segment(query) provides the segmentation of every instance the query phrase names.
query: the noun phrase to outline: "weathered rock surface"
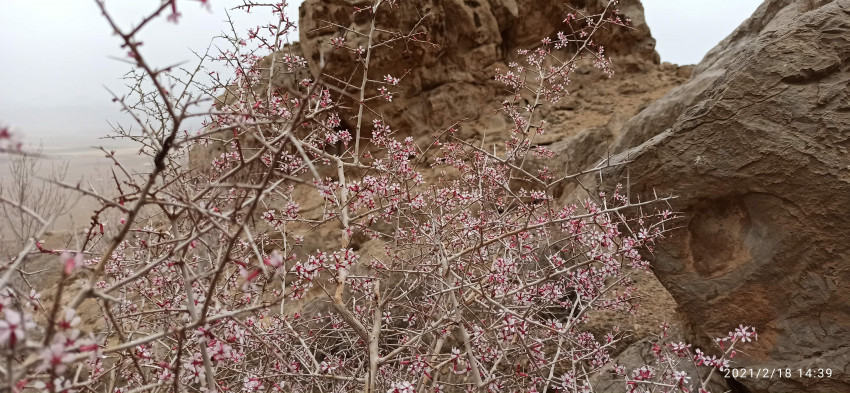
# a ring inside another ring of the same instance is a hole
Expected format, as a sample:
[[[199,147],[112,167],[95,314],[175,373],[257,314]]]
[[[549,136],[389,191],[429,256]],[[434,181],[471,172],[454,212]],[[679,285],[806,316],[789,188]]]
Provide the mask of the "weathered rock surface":
[[[404,77],[393,103],[370,101],[370,108],[381,115],[395,128],[409,135],[420,136],[439,131],[459,120],[464,120],[465,135],[474,136],[506,124],[501,115],[493,113],[505,97],[504,86],[493,80],[497,69],[507,70],[507,63],[515,58],[517,49],[533,48],[545,37],[565,28],[563,22],[567,9],[562,1],[518,0],[428,0],[413,2],[400,2],[391,16],[379,18],[378,24],[390,30],[413,33],[426,31],[428,43],[406,42],[402,37],[390,46],[380,47],[371,53],[370,75]],[[612,28],[599,32],[596,40],[605,44],[606,50],[614,59],[615,71],[638,75],[623,87],[621,78],[613,83],[600,83],[601,73],[588,70],[575,77],[570,89],[580,96],[567,98],[552,117],[563,124],[570,124],[569,133],[606,124],[615,105],[610,105],[612,97],[627,96],[623,111],[626,118],[633,116],[637,107],[659,97],[658,90],[664,91],[683,81],[675,67],[659,68],[655,43],[644,20],[642,4],[637,0],[623,0],[619,5],[620,13],[631,20],[632,29]],[[300,35],[301,45],[313,76],[324,74],[359,86],[363,74],[354,53],[334,48],[329,40],[342,35],[350,47],[367,47],[367,38],[351,31],[369,32],[368,10],[353,14],[353,6],[367,7],[369,2],[345,0],[307,0],[300,8]],[[589,13],[599,13],[608,4],[608,0],[573,0],[567,4]],[[382,42],[394,36],[379,32],[375,42]],[[550,143],[563,133],[550,135]]]
[[[390,30],[406,32],[428,31],[427,38],[432,45],[402,42],[371,52],[370,75],[374,77],[388,74],[403,78],[393,102],[370,101],[370,109],[380,114],[393,128],[404,134],[424,139],[462,119],[459,136],[502,143],[513,123],[496,110],[505,98],[505,87],[494,80],[497,69],[506,70],[508,63],[515,60],[517,50],[533,48],[545,37],[565,28],[563,21],[567,8],[562,0],[427,0],[413,2],[400,2],[391,19],[379,19],[379,24]],[[668,63],[661,64],[639,0],[623,0],[617,5],[621,15],[630,19],[631,28],[610,28],[599,32],[596,39],[613,59],[614,78],[609,79],[600,71],[583,64],[571,78],[570,95],[554,105],[541,107],[539,114],[549,125],[546,133],[534,141],[557,152],[554,161],[543,163],[561,174],[585,169],[609,154],[610,146],[625,121],[690,77],[692,66],[679,67]],[[352,33],[370,31],[366,12],[352,13],[353,6],[367,7],[370,2],[343,0],[306,0],[300,10],[300,47],[315,79],[322,74],[359,86],[362,76],[354,53],[334,48],[330,39],[343,36],[348,46],[368,46],[365,37]],[[639,338],[656,331],[660,321],[672,321],[672,300],[653,276],[638,278],[641,289],[650,293],[639,316],[624,318],[608,315],[600,319],[600,325],[618,325],[635,331]],[[571,0],[566,5],[597,14],[608,4],[608,0]],[[354,128],[353,120],[344,121],[343,127]],[[389,39],[389,35],[377,34],[378,41]],[[563,189],[562,194],[571,193],[573,189]]]
[[[686,214],[683,228],[654,250],[655,273],[677,301],[687,336],[709,346],[706,337],[721,336],[740,323],[755,325],[760,333],[758,343],[741,360],[744,367],[803,369],[832,368],[833,378],[748,379],[729,383],[733,390],[759,392],[820,391],[850,391],[850,210],[850,0],[766,0],[753,16],[709,53],[696,68],[660,64],[638,0],[622,0],[619,10],[633,21],[634,30],[615,29],[602,36],[619,74],[607,81],[595,70],[579,70],[571,84],[571,95],[540,112],[551,126],[536,142],[556,151],[556,158],[544,165],[574,170],[591,167],[610,152],[621,152],[617,159],[630,159],[631,192],[676,193],[675,207]],[[498,140],[509,123],[495,111],[504,96],[502,86],[493,81],[496,68],[504,69],[519,48],[533,47],[541,37],[557,31],[563,18],[562,1],[518,0],[427,0],[400,3],[394,19],[379,22],[402,31],[428,30],[432,45],[400,44],[374,52],[371,75],[405,76],[395,100],[372,107],[402,133],[423,137],[465,118],[461,131],[466,137]],[[368,3],[345,0],[307,0],[301,8],[301,48],[314,78],[323,72],[359,85],[360,72],[352,54],[332,49],[330,38],[345,35],[348,44],[367,46],[361,37],[344,29],[368,30],[366,14],[352,14],[352,6],[366,7]],[[571,0],[571,5],[597,11],[606,0]],[[623,362],[646,360],[637,346],[623,353]],[[623,179],[622,169],[612,170],[609,179]],[[662,312],[670,307],[666,303],[650,310]],[[327,20],[342,21],[341,25],[328,27]]]
[[[753,392],[788,392],[795,391],[850,392],[850,201],[850,0],[822,1],[767,0],[753,17],[710,53],[695,70],[693,78],[627,122],[618,141],[619,160],[631,159],[631,192],[676,194],[675,209],[685,212],[683,227],[654,251],[655,274],[675,298],[686,326],[695,339],[721,336],[740,323],[754,325],[759,331],[759,341],[742,357],[735,357],[744,368],[791,368],[792,378],[744,379],[731,383],[741,389],[737,382]],[[799,370],[831,368],[832,379],[800,377]]]
[[[830,2],[830,0],[766,0],[753,14],[732,33],[706,54],[700,63],[695,66],[688,82],[675,88],[662,98],[654,102],[628,121],[618,133],[620,137],[613,145],[612,150],[619,152],[638,145],[672,126],[675,121],[687,108],[706,98],[705,94],[717,80],[722,77],[730,66],[755,38],[772,33],[801,14]]]
[[[387,74],[403,78],[392,102],[371,99],[366,115],[366,129],[374,111],[400,133],[426,139],[458,121],[461,137],[502,142],[511,123],[503,114],[495,112],[506,97],[505,86],[494,80],[497,69],[506,70],[508,62],[516,60],[516,50],[534,48],[542,38],[565,28],[563,21],[567,8],[562,0],[428,0],[413,2],[399,2],[393,19],[379,19],[379,26],[406,32],[428,31],[427,39],[431,44],[402,42],[372,52],[370,75],[375,79]],[[575,159],[556,163],[558,167],[594,161],[609,151],[608,147],[622,122],[688,79],[692,67],[661,64],[639,0],[622,0],[618,7],[622,16],[630,19],[631,28],[608,28],[597,33],[597,41],[605,45],[606,51],[612,57],[615,76],[612,80],[590,66],[581,66],[571,78],[570,94],[555,105],[540,108],[540,115],[549,125],[547,132],[534,140],[537,144],[547,145],[582,133],[584,138],[599,141],[590,152],[581,151]],[[308,77],[317,78],[324,72],[323,80],[329,81],[331,76],[358,86],[362,75],[354,54],[334,47],[330,42],[332,38],[344,36],[348,46],[367,46],[363,37],[345,30],[369,31],[367,12],[353,13],[355,6],[366,7],[368,2],[345,0],[306,0],[300,10],[300,41],[284,49],[285,54],[303,57],[308,61],[309,73],[284,74],[272,82],[282,89]],[[214,143],[209,148],[192,151],[192,166],[203,168],[227,148],[223,143]],[[567,5],[591,13],[601,11],[608,0],[571,0]],[[342,127],[352,130],[356,127],[351,117],[342,116]],[[590,129],[605,130],[606,135],[595,135]],[[391,38],[385,34],[376,34],[378,41]],[[337,26],[327,21],[341,21]]]

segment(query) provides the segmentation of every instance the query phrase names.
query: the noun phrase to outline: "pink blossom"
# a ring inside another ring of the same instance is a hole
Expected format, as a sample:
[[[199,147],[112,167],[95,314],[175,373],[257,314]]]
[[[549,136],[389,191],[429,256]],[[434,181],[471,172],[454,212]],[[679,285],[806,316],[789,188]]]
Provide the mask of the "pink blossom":
[[[60,330],[69,330],[74,329],[81,321],[81,317],[77,316],[75,310],[68,308],[66,308],[61,319],[56,322],[57,328]]]
[[[18,342],[24,338],[25,331],[24,328],[33,324],[25,320],[23,316],[15,310],[7,308],[4,312],[5,318],[0,320],[0,344],[14,347]]]
[[[70,252],[66,251],[61,254],[61,258],[64,263],[64,273],[66,276],[72,274],[73,270],[82,266],[83,266],[83,253],[76,253],[72,255]]]
[[[393,382],[390,389],[386,393],[414,393],[415,389],[413,385],[408,381],[400,381],[398,382]]]
[[[63,374],[67,368],[67,364],[71,362],[74,357],[72,353],[68,352],[66,347],[63,342],[56,342],[41,351],[40,358],[42,361],[40,368],[42,370],[53,370],[57,374]],[[60,336],[59,340],[64,341]]]

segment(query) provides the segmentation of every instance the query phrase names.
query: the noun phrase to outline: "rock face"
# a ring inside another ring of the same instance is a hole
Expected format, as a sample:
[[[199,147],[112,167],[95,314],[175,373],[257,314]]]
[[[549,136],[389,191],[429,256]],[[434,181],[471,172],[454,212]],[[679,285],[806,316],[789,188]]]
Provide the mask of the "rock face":
[[[370,102],[370,109],[384,117],[394,130],[431,142],[431,135],[462,119],[459,135],[470,140],[483,139],[489,142],[503,142],[512,122],[496,110],[506,97],[504,85],[493,80],[497,69],[506,70],[508,63],[515,60],[517,50],[535,48],[543,37],[550,36],[565,28],[563,21],[569,6],[590,14],[599,13],[609,4],[608,0],[538,0],[424,0],[398,2],[392,18],[379,19],[379,24],[390,30],[409,32],[427,31],[430,44],[398,42],[391,47],[371,52],[370,74],[374,77],[388,74],[403,78],[393,102]],[[690,77],[692,67],[660,64],[640,0],[621,0],[618,5],[619,13],[630,20],[631,28],[611,28],[598,32],[596,40],[604,45],[613,62],[615,77],[611,79],[592,67],[582,66],[571,76],[570,95],[553,105],[540,107],[540,116],[550,124],[546,133],[535,138],[535,142],[557,152],[552,162],[530,164],[547,165],[554,170],[574,172],[586,168],[611,152],[611,146],[625,121]],[[314,79],[323,74],[359,86],[362,76],[355,54],[334,48],[331,39],[343,36],[348,46],[368,46],[365,38],[350,31],[367,32],[370,28],[367,12],[353,13],[353,7],[367,8],[371,1],[335,0],[306,0],[300,8],[300,48]],[[652,300],[642,303],[645,312],[634,320],[620,321],[606,316],[606,322],[620,322],[642,335],[655,331],[659,323],[672,319],[672,300],[652,276],[640,284],[642,289],[652,293]],[[376,34],[378,42],[392,37],[385,34]],[[343,126],[352,129],[355,125],[343,118]],[[566,195],[573,189],[556,191]]]
[[[401,90],[392,103],[370,103],[370,108],[381,115],[394,127],[410,135],[425,135],[444,129],[459,119],[466,119],[465,126],[470,136],[504,124],[504,118],[492,115],[505,96],[503,85],[493,81],[497,69],[505,70],[518,49],[533,48],[545,37],[565,28],[563,21],[567,11],[563,1],[519,0],[427,0],[413,2],[401,1],[390,16],[379,18],[378,24],[390,30],[414,33],[428,31],[427,36],[399,37],[392,45],[379,48],[371,53],[370,75],[402,77]],[[350,47],[367,47],[367,38],[350,31],[366,32],[370,30],[368,11],[352,12],[354,6],[366,8],[371,2],[344,0],[306,0],[300,10],[300,38],[305,57],[314,76],[324,73],[359,87],[362,75],[354,53],[334,48],[330,39],[342,36]],[[605,43],[606,52],[615,58],[615,71],[645,75],[647,80],[632,80],[637,88],[629,89],[632,96],[653,92],[663,85],[665,91],[674,84],[675,76],[660,78],[655,43],[644,20],[642,4],[637,0],[624,0],[619,5],[620,13],[631,20],[632,29],[608,29],[599,33],[597,41]],[[592,14],[603,11],[609,0],[571,0],[568,5]],[[584,87],[592,91],[601,74],[588,71],[571,86],[577,92]],[[584,124],[573,132],[589,127],[606,125],[610,112],[592,124]],[[573,106],[569,111],[597,111],[592,102],[578,98],[585,103],[584,109]],[[378,33],[375,39],[380,42],[393,38],[390,34]],[[608,92],[585,91],[587,97],[605,96]],[[629,118],[640,103],[626,106],[632,110],[624,115]],[[428,44],[405,41],[413,39],[428,39]],[[668,76],[677,72],[667,69]],[[614,86],[610,92],[617,96]],[[585,118],[593,116],[571,116]]]
[[[462,119],[459,134],[466,138],[502,143],[513,122],[495,111],[506,97],[505,86],[493,80],[497,69],[507,70],[507,63],[515,60],[517,50],[534,48],[542,39],[566,28],[563,22],[569,6],[590,14],[602,12],[609,0],[568,0],[530,0],[425,0],[398,2],[392,18],[381,18],[377,23],[387,29],[414,33],[427,30],[429,44],[400,41],[371,53],[370,74],[374,78],[388,74],[403,78],[392,102],[369,101],[370,109],[384,118],[398,132],[431,141],[431,135]],[[593,68],[581,66],[571,78],[570,95],[554,105],[540,108],[540,113],[550,126],[546,133],[537,137],[536,142],[558,152],[556,161],[544,164],[573,171],[586,167],[606,155],[624,121],[689,78],[692,66],[680,67],[668,63],[660,64],[640,0],[621,0],[618,6],[621,15],[630,19],[631,28],[611,28],[598,32],[596,37],[613,59],[614,79]],[[305,0],[300,9],[300,43],[288,49],[306,59],[313,78],[344,80],[359,87],[363,73],[353,53],[334,48],[330,40],[342,36],[349,47],[367,46],[366,38],[351,31],[368,32],[370,28],[367,11],[353,12],[354,7],[366,8],[372,1],[336,0]],[[647,311],[636,319],[625,321],[606,318],[607,322],[631,326],[642,334],[653,331],[659,323],[672,317],[672,301],[654,277],[648,276],[641,287],[653,292],[653,300],[641,306]],[[343,127],[354,129],[353,120],[343,118]],[[376,41],[391,39],[389,35],[377,33]]]
[[[797,391],[850,392],[850,192],[850,0],[822,1],[766,0],[755,15],[706,56],[696,68],[692,79],[626,122],[617,145],[619,160],[631,159],[630,169],[632,193],[672,193],[679,196],[673,207],[685,214],[684,226],[654,251],[655,274],[677,301],[682,318],[694,338],[721,336],[740,323],[754,325],[759,331],[759,341],[742,357],[736,357],[744,368],[791,368],[791,378],[743,379],[731,383],[729,388],[754,392],[784,392]],[[831,368],[832,379],[806,377],[806,369]]]
[[[571,0],[566,3],[561,0],[428,0],[414,2],[400,1],[392,17],[379,20],[380,26],[405,32],[428,31],[428,35],[415,37],[429,40],[430,44],[402,41],[372,52],[370,75],[376,78],[387,74],[402,78],[392,102],[372,100],[366,113],[367,126],[373,111],[383,117],[399,133],[429,140],[430,136],[461,120],[458,135],[471,139],[480,138],[492,142],[503,142],[504,134],[495,131],[507,130],[512,122],[496,111],[506,97],[505,86],[494,80],[497,69],[507,70],[507,64],[515,60],[517,50],[533,48],[544,38],[566,28],[563,21],[569,6],[587,13],[601,12],[608,0]],[[621,16],[630,19],[630,28],[610,28],[596,33],[613,60],[614,78],[610,79],[593,67],[581,66],[571,78],[570,95],[554,105],[540,108],[540,113],[550,126],[546,133],[537,137],[535,143],[546,145],[576,137],[589,149],[570,147],[571,143],[559,143],[567,150],[560,161],[549,166],[574,170],[607,154],[622,123],[675,87],[685,82],[690,75],[691,66],[680,67],[667,63],[661,64],[639,0],[621,0],[618,6]],[[334,48],[330,39],[343,36],[349,46],[367,46],[364,37],[344,30],[369,31],[367,11],[353,13],[354,7],[366,8],[370,2],[347,0],[306,0],[300,8],[300,42],[285,48],[283,53],[306,58],[309,69],[308,75],[286,75],[272,83],[284,87],[307,77],[329,81],[333,77],[359,86],[362,74],[352,53]],[[223,143],[214,143],[209,147],[191,152],[190,161],[195,168],[204,168],[228,148]],[[342,117],[342,127],[352,130],[357,126],[350,117]],[[378,41],[391,38],[385,34],[377,33]]]
[[[712,84],[725,74],[728,68],[753,40],[760,36],[772,33],[799,15],[828,3],[831,0],[767,0],[741,25],[731,34],[710,51],[694,69],[688,83],[681,85],[662,98],[654,102],[640,113],[629,120],[620,132],[621,136],[614,145],[613,150],[620,152],[643,143],[648,139],[672,126],[678,117],[690,106],[706,98],[705,94],[711,88]]]
[[[540,111],[551,127],[536,142],[557,152],[554,160],[542,164],[555,168],[587,169],[609,153],[620,153],[615,160],[628,160],[632,193],[672,193],[678,196],[673,207],[685,213],[682,227],[654,250],[655,274],[677,302],[685,336],[710,347],[707,337],[722,336],[740,323],[756,326],[760,340],[737,358],[745,368],[791,369],[792,378],[726,380],[730,389],[739,392],[850,392],[850,209],[850,0],[766,0],[746,22],[705,56],[694,69],[660,64],[638,0],[621,0],[619,8],[635,28],[609,30],[599,37],[614,59],[617,76],[608,82],[595,69],[576,70],[569,97]],[[563,19],[562,1],[522,0],[427,0],[399,3],[394,18],[380,21],[387,28],[414,32],[427,29],[430,44],[399,44],[374,51],[370,74],[404,77],[395,100],[371,107],[400,132],[422,138],[463,118],[461,133],[468,138],[500,139],[509,122],[493,110],[502,102],[504,88],[492,80],[497,68],[506,69],[517,49],[533,47],[541,37],[557,32]],[[346,30],[369,31],[366,12],[352,13],[353,6],[367,7],[369,2],[348,0],[307,0],[301,7],[301,49],[314,79],[323,73],[359,86],[361,74],[352,53],[333,49],[330,38],[344,36],[348,44],[367,46],[363,38]],[[597,13],[608,0],[569,0],[569,5]],[[800,376],[800,370],[830,368],[833,375],[829,380]],[[634,346],[623,355],[640,360],[646,355]],[[616,169],[607,178],[624,179],[623,169]],[[670,308],[666,303],[656,308],[659,313]],[[381,33],[378,40],[392,38]],[[565,200],[572,190],[563,190]]]

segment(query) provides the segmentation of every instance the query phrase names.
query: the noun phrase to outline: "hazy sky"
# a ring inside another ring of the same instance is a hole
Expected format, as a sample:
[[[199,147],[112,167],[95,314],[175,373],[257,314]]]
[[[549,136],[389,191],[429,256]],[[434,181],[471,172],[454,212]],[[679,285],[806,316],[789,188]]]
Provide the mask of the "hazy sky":
[[[10,125],[30,143],[42,138],[47,147],[102,144],[95,139],[108,130],[107,119],[120,119],[105,86],[121,93],[123,84],[120,78],[129,69],[128,65],[110,58],[127,56],[120,44],[100,15],[94,0],[1,0],[0,5],[0,125]],[[657,42],[657,48],[662,60],[680,64],[697,63],[706,52],[727,35],[754,11],[761,0],[643,0],[647,21]],[[211,7],[207,9],[192,1],[178,1],[183,18],[177,25],[160,20],[141,36],[148,59],[158,67],[194,60],[189,48],[203,52],[212,37],[229,28],[225,23],[225,9],[240,4],[240,0],[209,0]],[[107,7],[113,10],[119,22],[126,28],[137,21],[138,16],[159,4],[159,0],[106,0]],[[242,13],[233,13],[241,33],[255,25],[266,23],[267,14],[256,13],[247,16]],[[297,7],[302,0],[293,0],[288,14],[297,19]]]

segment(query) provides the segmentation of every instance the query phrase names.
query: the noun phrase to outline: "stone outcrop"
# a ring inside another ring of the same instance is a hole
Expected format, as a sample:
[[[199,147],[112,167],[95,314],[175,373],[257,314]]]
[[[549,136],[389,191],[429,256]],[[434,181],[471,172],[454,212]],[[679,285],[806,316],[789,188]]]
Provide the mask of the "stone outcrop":
[[[613,150],[620,151],[639,145],[648,139],[672,126],[678,117],[690,106],[706,98],[705,94],[717,80],[723,76],[728,68],[753,40],[760,36],[771,33],[799,15],[829,2],[831,0],[767,0],[753,14],[732,33],[706,54],[702,61],[694,67],[690,80],[686,83],[674,89],[664,97],[654,102],[627,122],[620,132],[621,136],[613,146]]]
[[[428,0],[412,2],[400,2],[391,15],[385,14],[378,21],[380,26],[405,33],[429,32],[423,36],[400,37],[389,46],[381,47],[371,53],[370,74],[374,77],[389,74],[403,79],[393,103],[370,101],[370,108],[381,115],[395,128],[409,135],[429,135],[463,119],[464,136],[474,136],[506,124],[502,116],[493,113],[505,97],[504,86],[493,80],[497,69],[507,70],[507,63],[516,58],[516,50],[532,48],[543,38],[566,28],[563,21],[567,11],[563,1],[517,0]],[[623,0],[619,6],[621,14],[631,20],[631,29],[611,28],[598,32],[597,41],[605,44],[607,53],[615,59],[615,71],[641,76],[631,80],[632,87],[620,87],[618,82],[598,89],[601,73],[585,70],[577,75],[571,88],[585,97],[571,97],[558,108],[569,113],[560,120],[575,127],[576,119],[591,120],[568,131],[573,133],[589,127],[606,125],[611,114],[611,100],[619,96],[618,89],[628,91],[629,95],[644,100],[624,105],[623,117],[633,116],[638,106],[660,96],[656,91],[665,91],[682,81],[675,68],[659,69],[655,43],[644,20],[642,4],[637,0]],[[300,38],[305,57],[314,76],[327,75],[359,86],[363,74],[354,53],[335,48],[329,40],[342,36],[350,47],[367,47],[367,38],[354,32],[368,32],[370,28],[368,11],[352,12],[354,6],[368,7],[369,2],[345,0],[307,0],[300,8]],[[599,13],[608,4],[608,0],[572,0],[567,4],[588,13]],[[392,39],[391,34],[377,33],[376,42]],[[428,43],[406,41],[413,38],[426,39]],[[609,112],[594,116],[597,111]],[[550,136],[553,142],[558,133]]]
[[[756,326],[760,340],[738,359],[747,368],[817,369],[832,368],[832,379],[801,377],[730,381],[728,388],[741,392],[850,391],[850,288],[850,95],[850,0],[768,0],[745,22],[693,68],[660,64],[638,0],[621,0],[620,11],[632,20],[633,30],[615,29],[598,37],[607,47],[618,73],[611,81],[592,68],[578,68],[568,97],[540,111],[550,128],[535,141],[556,151],[555,159],[541,164],[554,168],[580,169],[594,166],[602,157],[616,153],[615,159],[633,161],[629,166],[632,193],[671,193],[678,196],[673,206],[684,214],[684,222],[652,254],[656,275],[677,302],[685,337],[711,347],[706,337],[721,336],[740,323]],[[404,77],[394,102],[376,103],[372,108],[402,133],[424,138],[463,118],[460,135],[494,141],[503,138],[509,122],[495,111],[504,97],[504,88],[492,79],[497,68],[505,69],[519,48],[533,47],[541,37],[557,31],[563,18],[562,1],[520,0],[426,0],[400,3],[394,19],[380,20],[387,27],[404,31],[428,30],[431,44],[400,44],[374,52],[370,74]],[[314,79],[322,73],[359,85],[360,74],[352,53],[333,49],[329,38],[343,36],[349,45],[366,46],[363,38],[346,30],[368,31],[368,16],[352,12],[353,6],[366,7],[368,3],[345,0],[307,0],[301,8],[301,49]],[[594,12],[606,0],[571,0],[568,4]],[[642,360],[646,355],[634,346],[624,356]],[[607,178],[624,179],[623,169],[614,169]],[[657,311],[669,310],[667,303],[658,305]],[[561,190],[565,200],[573,190]],[[392,38],[378,33],[379,40]]]
[[[392,19],[379,19],[379,26],[404,32],[428,31],[428,36],[415,36],[430,42],[402,42],[372,52],[370,75],[375,79],[387,74],[402,78],[392,102],[370,100],[367,118],[378,112],[396,131],[429,141],[432,135],[459,121],[459,136],[470,139],[486,139],[490,142],[501,142],[511,123],[503,114],[496,112],[508,94],[504,85],[494,80],[498,69],[507,70],[509,62],[516,60],[516,50],[533,48],[544,38],[566,28],[563,21],[568,9],[563,1],[547,0],[429,0],[412,2],[399,2]],[[597,38],[612,58],[615,77],[611,79],[589,65],[581,65],[571,78],[570,94],[555,105],[540,108],[541,115],[549,123],[549,130],[535,139],[538,144],[547,145],[573,137],[581,138],[593,149],[579,151],[555,165],[559,168],[592,162],[607,154],[623,122],[689,78],[692,66],[679,67],[668,63],[661,64],[639,0],[622,0],[618,7],[622,16],[630,20],[630,29],[614,27],[597,32]],[[343,35],[348,46],[367,46],[364,37],[346,30],[369,31],[367,11],[353,12],[355,6],[365,8],[370,2],[347,0],[306,0],[300,8],[300,41],[283,49],[284,54],[305,57],[309,69],[296,75],[283,74],[272,82],[283,89],[307,77],[332,82],[331,76],[358,86],[362,72],[353,53],[334,48],[329,40]],[[191,164],[202,169],[228,148],[223,143],[213,143],[208,147],[191,152]],[[590,13],[601,12],[608,0],[570,0],[566,5]],[[342,116],[342,128],[353,130],[356,126],[351,117]],[[385,34],[375,34],[378,41],[391,38]],[[604,134],[596,134],[591,129],[605,130]]]
[[[676,300],[687,331],[697,341],[723,334],[740,323],[754,325],[759,331],[759,341],[737,359],[744,368],[792,369],[791,378],[743,379],[731,383],[729,388],[754,392],[786,392],[795,391],[850,392],[850,234],[850,200],[850,0],[822,1],[767,0],[748,21],[710,52],[695,69],[692,79],[626,122],[616,144],[617,160],[629,160],[632,193],[675,193],[674,207],[685,214],[681,228],[656,248],[653,258],[656,275]],[[806,377],[805,370],[831,368],[832,378]],[[614,179],[622,175],[622,168],[612,172]]]
[[[431,135],[461,119],[459,136],[470,139],[485,139],[489,142],[503,142],[512,123],[497,111],[506,96],[505,86],[493,80],[498,68],[506,71],[508,63],[517,59],[516,50],[535,48],[543,37],[550,36],[565,28],[563,21],[568,9],[562,0],[426,0],[412,2],[400,1],[391,18],[379,19],[378,24],[390,30],[409,32],[428,31],[427,39],[430,44],[401,42],[390,49],[379,49],[371,54],[370,73],[373,78],[388,74],[403,78],[393,102],[370,101],[370,109],[380,114],[397,131],[430,142]],[[540,115],[549,125],[547,132],[534,140],[558,153],[553,161],[544,163],[529,161],[531,165],[547,165],[559,172],[585,169],[612,152],[610,147],[626,120],[690,77],[692,66],[681,67],[667,63],[660,64],[640,0],[621,0],[618,6],[621,15],[630,20],[630,29],[614,27],[599,31],[596,37],[612,58],[615,75],[612,79],[590,66],[582,64],[571,77],[570,94],[555,105],[540,107]],[[342,36],[349,47],[367,46],[366,38],[352,32],[370,31],[368,12],[352,13],[354,5],[364,9],[371,2],[344,0],[306,0],[300,8],[300,48],[314,78],[331,76],[358,86],[362,76],[354,53],[334,48],[331,39]],[[638,278],[640,287],[651,294],[640,315],[627,320],[610,315],[600,319],[602,325],[617,324],[634,329],[641,337],[656,330],[660,321],[671,321],[672,300],[653,276]],[[608,0],[570,0],[565,4],[588,13],[599,13],[608,4]],[[355,125],[343,118],[343,126],[352,129]],[[376,34],[378,41],[392,38],[384,34]],[[557,191],[568,195],[572,188]]]

